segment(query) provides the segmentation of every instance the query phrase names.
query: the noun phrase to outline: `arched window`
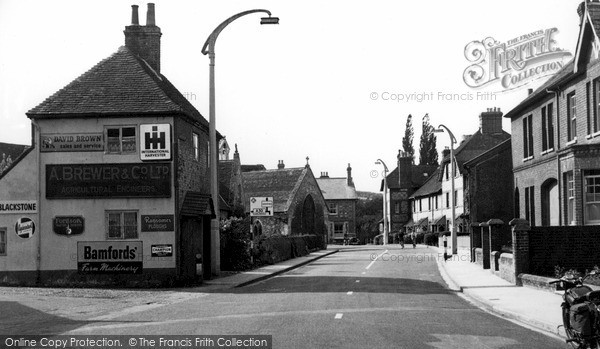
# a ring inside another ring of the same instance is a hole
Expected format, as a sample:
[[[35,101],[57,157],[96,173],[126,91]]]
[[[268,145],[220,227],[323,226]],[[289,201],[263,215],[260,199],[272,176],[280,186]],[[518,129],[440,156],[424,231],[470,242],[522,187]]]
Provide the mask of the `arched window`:
[[[303,203],[302,216],[302,232],[305,234],[311,234],[315,233],[315,206],[314,201],[310,193],[305,199]]]
[[[258,237],[258,236],[262,235],[262,222],[261,224],[260,220],[256,220],[253,225],[253,229],[254,237]]]

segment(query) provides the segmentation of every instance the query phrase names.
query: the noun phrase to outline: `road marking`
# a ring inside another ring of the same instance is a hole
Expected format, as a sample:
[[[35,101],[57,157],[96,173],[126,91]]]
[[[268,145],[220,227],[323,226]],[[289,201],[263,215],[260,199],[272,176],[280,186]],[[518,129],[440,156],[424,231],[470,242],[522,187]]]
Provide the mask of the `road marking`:
[[[353,291],[349,291],[348,290],[347,295],[352,295],[353,293]]]
[[[338,313],[335,315],[335,319],[341,319],[343,317],[343,313]]]
[[[383,255],[387,253],[389,251],[387,250],[386,250],[380,254],[372,261],[371,262],[365,269],[367,269],[368,270],[375,262],[379,258]]]
[[[367,273],[365,272],[360,273],[363,275],[364,275]]]
[[[355,282],[358,283],[360,283],[360,280],[356,280]]]

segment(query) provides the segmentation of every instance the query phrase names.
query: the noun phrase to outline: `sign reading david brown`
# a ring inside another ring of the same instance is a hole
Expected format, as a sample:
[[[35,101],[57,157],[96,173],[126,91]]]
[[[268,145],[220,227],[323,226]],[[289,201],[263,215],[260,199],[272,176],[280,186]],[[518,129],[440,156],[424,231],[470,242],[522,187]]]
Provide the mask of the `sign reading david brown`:
[[[170,124],[142,124],[140,127],[140,159],[144,161],[149,160],[171,160],[171,147]]]
[[[70,198],[74,199],[128,197],[171,197],[171,163],[124,163],[122,164],[80,164],[46,165],[46,199],[61,199]]]
[[[141,215],[141,232],[157,232],[174,231],[174,215]]]
[[[66,134],[41,134],[41,145],[40,152],[77,152],[100,151],[104,150],[103,133],[68,133]]]
[[[142,241],[96,241],[92,242],[78,242],[77,247],[77,252],[78,272],[85,274],[141,274],[143,269],[143,254]]]

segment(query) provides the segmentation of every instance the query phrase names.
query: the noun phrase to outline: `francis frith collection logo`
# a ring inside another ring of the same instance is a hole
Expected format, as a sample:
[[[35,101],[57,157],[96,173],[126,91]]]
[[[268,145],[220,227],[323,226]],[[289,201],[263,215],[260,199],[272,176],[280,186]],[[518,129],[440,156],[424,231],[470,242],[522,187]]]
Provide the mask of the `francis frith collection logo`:
[[[554,37],[558,31],[555,27],[550,29],[540,30],[520,36],[502,43],[490,37],[480,41],[473,41],[466,45],[464,54],[467,60],[473,64],[466,68],[463,74],[463,80],[469,87],[478,88],[496,84],[500,85],[499,91],[506,91],[522,87],[532,81],[555,74],[564,66],[564,60],[572,56],[570,52],[558,47]]]

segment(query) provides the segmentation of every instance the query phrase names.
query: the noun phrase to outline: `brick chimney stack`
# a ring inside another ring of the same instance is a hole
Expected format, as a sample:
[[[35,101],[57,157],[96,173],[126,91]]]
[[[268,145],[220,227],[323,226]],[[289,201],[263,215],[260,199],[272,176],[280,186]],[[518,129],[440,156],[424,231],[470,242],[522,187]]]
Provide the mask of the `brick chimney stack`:
[[[579,17],[580,21],[580,27],[583,21],[583,16],[585,13],[585,9],[586,5],[585,1],[584,1],[580,3],[577,9],[577,13]]]
[[[329,178],[328,173],[329,172],[321,172],[321,174],[320,178]]]
[[[148,63],[148,65],[158,73],[160,73],[160,38],[162,34],[160,28],[155,25],[155,5],[152,3],[148,3],[147,18],[145,27],[139,24],[138,9],[138,5],[132,5],[132,21],[131,25],[125,27],[124,33],[125,35],[125,46],[135,54]]]
[[[348,186],[354,186],[352,175],[352,169],[350,163],[348,163],[347,172],[347,182]]]
[[[482,112],[479,117],[480,125],[480,130],[482,134],[497,134],[502,133],[502,116],[503,114],[499,108],[493,107],[495,108],[488,108],[486,112]]]
[[[278,164],[277,168],[280,169],[280,170],[285,168],[285,165],[283,160],[279,160],[278,163]]]
[[[413,160],[409,153],[400,150],[397,157],[398,177],[398,184],[400,188],[407,189],[412,186],[412,174]]]
[[[442,157],[443,159],[446,158],[450,156],[450,151],[449,147],[445,147],[442,152]]]

